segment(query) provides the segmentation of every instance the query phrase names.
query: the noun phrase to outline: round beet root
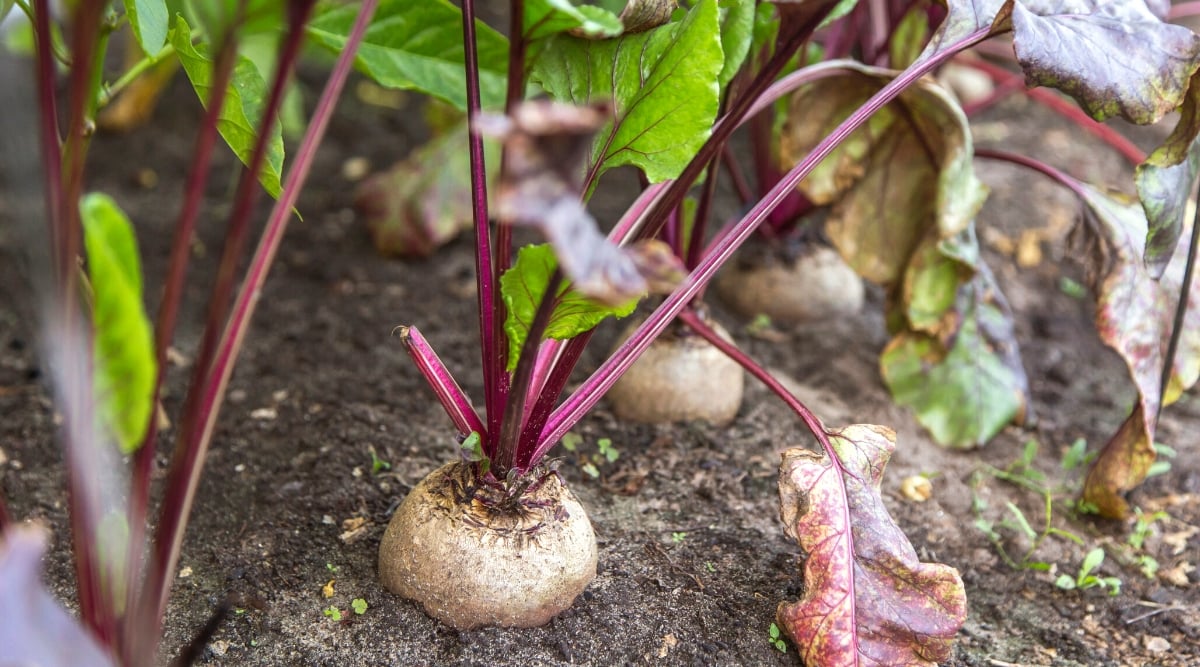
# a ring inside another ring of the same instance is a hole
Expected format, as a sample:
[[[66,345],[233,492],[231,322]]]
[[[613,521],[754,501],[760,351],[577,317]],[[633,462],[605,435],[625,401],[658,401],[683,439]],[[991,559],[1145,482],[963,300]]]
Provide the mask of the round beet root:
[[[725,303],[740,314],[750,318],[762,314],[776,323],[788,325],[859,312],[863,304],[864,288],[862,280],[841,258],[835,250],[822,246],[809,246],[794,258],[787,258],[775,253],[759,253],[753,258],[732,262],[719,274],[716,284],[718,294]]]

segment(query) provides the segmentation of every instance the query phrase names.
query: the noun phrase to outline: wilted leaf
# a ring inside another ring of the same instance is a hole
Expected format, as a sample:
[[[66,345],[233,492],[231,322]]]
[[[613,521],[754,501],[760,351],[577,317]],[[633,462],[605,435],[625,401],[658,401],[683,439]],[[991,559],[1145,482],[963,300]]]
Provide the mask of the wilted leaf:
[[[550,246],[538,245],[521,248],[516,263],[501,276],[501,292],[507,311],[505,328],[509,342],[508,371],[514,370],[536,313],[557,263]],[[545,334],[547,338],[559,340],[570,339],[593,328],[610,315],[624,318],[634,310],[638,302],[636,297],[616,306],[608,306],[588,298],[567,284],[561,284]]]
[[[799,602],[779,604],[777,619],[809,667],[842,665],[931,666],[950,658],[953,638],[966,619],[966,596],[961,578],[954,568],[939,563],[922,563],[907,538],[891,518],[879,494],[883,472],[896,445],[892,429],[871,425],[855,425],[827,433],[839,462],[804,449],[791,449],[783,454],[779,484],[781,516],[787,532],[808,555],[804,563],[805,594]]]
[[[590,160],[591,183],[609,168],[632,163],[642,169],[651,183],[677,177],[709,135],[716,116],[719,90],[717,78],[726,63],[721,46],[716,0],[700,0],[683,19],[645,32],[601,40],[588,40],[559,34],[548,41],[532,66],[531,78],[556,100],[580,106],[604,104],[608,113],[605,126],[595,139]]]
[[[1008,307],[985,266],[981,265],[972,281],[959,287],[950,316],[956,320],[954,328],[939,328],[938,335],[904,330],[887,345],[880,360],[883,377],[897,403],[911,407],[920,422],[940,444],[958,448],[967,448],[984,444],[1010,422],[1023,420],[1027,406],[1028,382],[1021,362]]]
[[[98,416],[112,435],[122,452],[127,454],[136,450],[143,440],[154,405],[154,393],[157,371],[152,328],[143,307],[142,276],[136,240],[131,223],[111,198],[101,194],[88,194],[80,203],[88,265],[88,275],[93,293],[94,371],[95,397]]]
[[[1089,257],[1096,308],[1096,326],[1101,339],[1123,357],[1138,391],[1138,399],[1129,418],[1107,444],[1089,472],[1082,498],[1096,505],[1104,516],[1123,517],[1129,509],[1122,494],[1138,486],[1145,478],[1155,457],[1152,442],[1161,405],[1173,402],[1200,377],[1200,292],[1193,288],[1188,291],[1188,308],[1165,397],[1159,398],[1161,376],[1181,287],[1189,243],[1180,242],[1160,281],[1153,280],[1142,261],[1147,225],[1141,205],[1084,185],[1086,228],[1095,242]]]
[[[612,37],[620,34],[625,28],[617,16],[604,8],[592,5],[576,6],[569,0],[530,0],[525,3],[523,33],[526,40],[541,39],[558,33],[571,31],[578,36],[592,38]]]
[[[47,540],[46,531],[38,526],[11,526],[0,535],[0,609],[6,610],[0,620],[0,665],[36,665],[40,667],[112,667],[113,660],[71,614],[64,610],[41,583],[40,566]]]
[[[1138,194],[1149,223],[1144,260],[1151,276],[1157,278],[1161,276],[1178,243],[1188,202],[1200,167],[1200,143],[1197,139],[1200,129],[1200,74],[1193,74],[1186,99],[1180,109],[1180,118],[1171,135],[1136,169],[1135,178]]]
[[[383,86],[400,89],[415,89],[442,99],[461,110],[466,110],[465,53],[462,37],[462,15],[459,9],[446,0],[381,0],[354,61],[356,68]],[[504,37],[481,21],[477,21],[476,28],[481,96],[483,108],[501,108],[504,104],[507,76],[508,46]],[[360,10],[358,4],[345,4],[318,15],[308,26],[307,31],[315,42],[339,54],[345,47],[350,30]]]
[[[250,161],[266,102],[267,85],[257,67],[247,58],[239,55],[219,116],[217,127],[223,139],[245,165]],[[178,15],[170,38],[186,74],[201,101],[206,104],[209,98],[214,64],[204,44],[192,45],[189,25]],[[266,130],[270,134],[259,179],[264,189],[273,197],[278,197],[281,189],[280,183],[284,158],[284,149],[281,124],[274,119]]]
[[[1164,23],[1147,8],[1144,0],[1079,0],[1067,3],[1060,0],[1010,0],[1015,53],[1025,74],[1027,85],[1054,87],[1070,95],[1097,121],[1118,115],[1137,124],[1153,123],[1182,103],[1189,79],[1200,65],[1200,38],[1186,27]]]
[[[922,82],[903,93],[900,98],[875,114],[864,127],[855,132],[801,183],[800,188],[815,204],[834,206],[826,225],[827,234],[849,264],[864,277],[888,285],[900,278],[911,254],[932,226],[943,239],[967,230],[988,192],[975,176],[972,163],[973,149],[966,118],[951,96],[934,83]],[[797,164],[822,138],[893,78],[894,73],[848,61],[833,61],[821,66],[845,71],[839,75],[824,77],[797,90],[791,97],[789,115],[780,144],[783,165]]]
[[[509,160],[496,193],[495,210],[503,221],[538,228],[551,244],[563,273],[583,295],[610,305],[620,305],[645,294],[648,290],[667,291],[663,282],[677,283],[684,275],[682,263],[672,256],[664,258],[660,252],[647,257],[646,250],[618,247],[603,235],[581,201],[581,168],[595,129],[605,122],[605,113],[593,108],[577,108],[544,101],[521,104],[514,111],[512,117],[484,116],[479,121],[480,131],[503,139],[508,149]]]
[[[625,34],[633,34],[654,29],[665,24],[669,21],[674,10],[679,7],[675,0],[628,0],[619,17],[624,26]]]
[[[360,185],[355,193],[355,207],[364,218],[376,249],[383,254],[410,257],[426,257],[472,225],[472,197],[467,125],[462,122],[444,134],[435,138],[386,171],[374,175]],[[493,142],[485,142],[485,162],[490,177],[499,171],[499,154]]]

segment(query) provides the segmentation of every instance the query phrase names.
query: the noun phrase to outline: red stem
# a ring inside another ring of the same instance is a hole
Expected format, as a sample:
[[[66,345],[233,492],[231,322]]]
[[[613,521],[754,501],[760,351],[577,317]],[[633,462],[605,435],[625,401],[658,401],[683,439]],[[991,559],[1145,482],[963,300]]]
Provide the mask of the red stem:
[[[499,434],[507,382],[505,347],[497,343],[503,339],[502,318],[497,318],[498,288],[493,261],[489,219],[486,169],[482,137],[476,129],[476,121],[481,109],[478,57],[476,40],[474,0],[462,0],[467,106],[466,112],[469,131],[469,149],[473,200],[472,211],[476,242],[475,252],[480,335],[487,429],[481,433],[483,450],[490,458],[494,453],[494,435]]]
[[[167,353],[173,339],[190,256],[190,246],[207,182],[217,135],[217,123],[235,62],[236,43],[228,34],[217,51],[210,95],[196,141],[184,193],[184,198],[171,246],[168,274],[157,318],[155,335],[158,371],[152,399],[157,406],[161,398],[161,389],[166,375]],[[128,518],[130,553],[126,609],[134,609],[139,586],[131,584],[137,581],[141,566],[152,473],[157,451],[157,410],[153,410],[143,441],[134,459],[131,481]],[[134,631],[128,623],[123,630],[127,633]],[[134,656],[126,654],[125,661],[130,664]]]
[[[754,201],[754,194],[740,166],[737,162],[728,145],[722,146],[722,160],[725,167],[731,178],[735,191],[743,205],[748,205]]]
[[[466,436],[474,432],[482,434],[485,427],[468,398],[439,357],[416,327],[399,327],[400,337],[406,350],[433,391],[462,436]]]

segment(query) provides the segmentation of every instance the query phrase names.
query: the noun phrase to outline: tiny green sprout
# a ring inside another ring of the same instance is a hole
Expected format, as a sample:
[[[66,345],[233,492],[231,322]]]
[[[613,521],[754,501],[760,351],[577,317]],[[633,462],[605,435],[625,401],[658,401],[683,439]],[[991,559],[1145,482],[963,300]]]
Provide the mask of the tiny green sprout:
[[[1136,519],[1134,527],[1127,539],[1127,543],[1135,549],[1142,549],[1146,538],[1151,535],[1153,526],[1156,522],[1169,518],[1169,515],[1163,511],[1158,511],[1151,514],[1147,515],[1139,508],[1134,509]]]
[[[1059,288],[1061,292],[1069,297],[1076,299],[1081,299],[1087,296],[1087,289],[1081,283],[1063,275],[1059,280]]]
[[[371,456],[372,462],[371,466],[372,474],[377,474],[383,471],[390,470],[392,466],[390,462],[379,457],[374,447],[369,445],[368,450]]]
[[[683,542],[686,540],[688,533],[686,532],[673,532],[671,538],[674,543],[678,544]]]
[[[579,435],[573,432],[568,432],[562,437],[561,442],[562,446],[568,451],[575,452],[584,439]]]
[[[234,608],[233,612],[234,610],[235,615],[243,615],[246,613],[246,609],[242,608]]]
[[[323,610],[323,614],[328,617],[333,621],[337,622],[342,620],[342,614],[339,608],[335,606],[331,606]]]
[[[255,639],[251,639],[248,644],[252,647],[257,647],[259,642]]]
[[[327,562],[325,566],[326,566],[327,570],[331,572],[337,572],[339,569],[339,567],[334,565],[331,563]]]
[[[1122,583],[1119,578],[1098,576],[1093,574],[1105,559],[1105,553],[1102,547],[1094,548],[1086,555],[1077,575],[1073,578],[1067,574],[1060,575],[1055,582],[1055,586],[1064,590],[1097,588],[1107,589],[1111,596],[1119,595]]]
[[[712,561],[705,561],[705,567],[708,572],[712,573],[716,572],[716,568]]]
[[[1165,474],[1171,470],[1172,464],[1170,460],[1161,460],[1164,459],[1174,459],[1177,454],[1175,449],[1161,443],[1154,443],[1153,449],[1160,459],[1151,464],[1146,474],[1147,479],[1148,478]]]
[[[601,455],[610,463],[615,462],[620,456],[619,452],[612,443],[611,439],[607,438],[601,438],[597,443],[600,455]]]
[[[599,477],[600,474],[599,471],[593,463],[589,462],[583,465],[582,468],[583,472],[589,476],[594,479]]]
[[[1096,458],[1099,452],[1087,452],[1087,440],[1083,438],[1077,438],[1068,448],[1064,454],[1061,464],[1063,471],[1071,471],[1089,463]]]
[[[771,623],[768,632],[769,641],[776,649],[782,653],[786,653],[787,649],[786,643],[782,637],[782,632],[776,623]]]
[[[351,603],[351,607],[356,615],[360,615],[364,614],[368,607],[368,605],[364,598],[354,598]]]

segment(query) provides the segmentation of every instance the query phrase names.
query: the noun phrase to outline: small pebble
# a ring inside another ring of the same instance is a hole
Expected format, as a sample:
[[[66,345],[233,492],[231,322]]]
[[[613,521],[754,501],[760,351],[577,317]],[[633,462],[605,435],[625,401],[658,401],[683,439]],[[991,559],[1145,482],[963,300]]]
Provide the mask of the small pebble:
[[[932,485],[928,478],[920,475],[916,475],[907,477],[901,481],[900,489],[903,496],[907,499],[917,502],[923,502],[931,498],[933,490]]]
[[[266,407],[253,410],[250,415],[252,419],[268,421],[277,419],[277,411],[272,407]]]
[[[1147,651],[1153,653],[1162,653],[1171,649],[1171,644],[1165,638],[1157,636],[1143,636],[1143,643]]]
[[[359,156],[357,157],[352,157],[344,161],[341,169],[343,178],[348,181],[354,182],[362,179],[370,172],[370,161],[363,157]]]
[[[189,566],[184,566],[180,571],[178,575],[179,578],[186,578],[190,577],[193,573],[193,569]]]
[[[245,464],[237,464],[234,469],[235,471],[239,473],[244,472],[246,468]]]

